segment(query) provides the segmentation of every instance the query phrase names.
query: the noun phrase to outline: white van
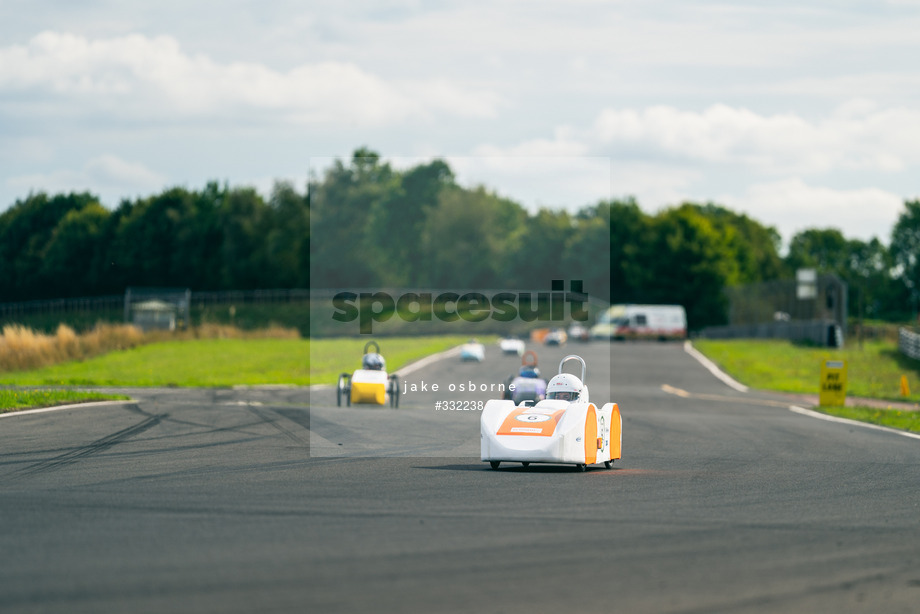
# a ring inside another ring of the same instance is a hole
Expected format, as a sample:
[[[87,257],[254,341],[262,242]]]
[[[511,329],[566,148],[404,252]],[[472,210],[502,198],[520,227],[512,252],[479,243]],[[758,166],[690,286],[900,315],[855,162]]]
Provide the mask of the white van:
[[[618,304],[612,306],[598,318],[596,325],[591,328],[591,338],[618,339],[684,339],[687,335],[687,326],[685,309],[679,305],[650,305]]]

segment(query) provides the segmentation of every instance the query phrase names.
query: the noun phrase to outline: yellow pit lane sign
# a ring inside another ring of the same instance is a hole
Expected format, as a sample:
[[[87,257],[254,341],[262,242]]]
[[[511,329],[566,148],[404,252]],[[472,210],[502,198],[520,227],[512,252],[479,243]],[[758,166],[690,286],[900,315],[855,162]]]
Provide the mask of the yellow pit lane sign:
[[[844,406],[846,397],[847,375],[847,365],[845,360],[826,360],[822,362],[820,376],[820,387],[819,402],[821,406]]]

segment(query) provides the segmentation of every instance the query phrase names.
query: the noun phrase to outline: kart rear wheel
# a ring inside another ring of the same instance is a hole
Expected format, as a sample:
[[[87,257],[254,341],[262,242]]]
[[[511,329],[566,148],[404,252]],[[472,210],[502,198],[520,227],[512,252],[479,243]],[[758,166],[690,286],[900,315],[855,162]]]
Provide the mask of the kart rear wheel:
[[[528,462],[522,462],[522,464],[523,468],[527,469],[529,467],[530,463]]]
[[[343,398],[346,400],[347,405],[350,405],[351,376],[347,373],[341,373],[338,379],[337,386],[337,406],[341,406]]]
[[[490,465],[493,470],[497,470],[498,469],[500,465],[500,461],[490,461]]]
[[[613,460],[609,460],[611,461],[604,461],[604,465],[607,470],[611,469],[613,464]]]
[[[584,472],[587,470],[587,465],[584,463],[578,463],[580,464],[576,464],[577,471]]]

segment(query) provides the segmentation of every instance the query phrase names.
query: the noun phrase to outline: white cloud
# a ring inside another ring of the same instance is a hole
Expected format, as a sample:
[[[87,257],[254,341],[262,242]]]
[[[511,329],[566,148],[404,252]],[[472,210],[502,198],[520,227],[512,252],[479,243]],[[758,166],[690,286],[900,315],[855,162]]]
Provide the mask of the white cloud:
[[[21,193],[44,191],[50,193],[59,193],[85,190],[102,196],[105,201],[115,201],[120,198],[147,194],[164,187],[168,181],[165,177],[141,164],[125,161],[113,155],[102,155],[89,160],[78,170],[66,169],[43,173],[11,177],[6,180],[7,186]]]
[[[0,87],[45,104],[57,104],[59,108],[91,114],[110,114],[127,119],[178,118],[204,119],[222,117],[251,122],[285,119],[312,124],[330,122],[373,125],[415,119],[430,119],[441,116],[492,117],[502,103],[498,96],[484,91],[469,91],[441,77],[417,80],[384,80],[351,63],[330,61],[307,64],[282,72],[254,62],[219,63],[204,55],[188,55],[174,38],[168,36],[148,37],[136,34],[116,38],[93,40],[66,33],[44,32],[34,37],[27,46],[13,46],[0,49]]]
[[[581,0],[565,5],[544,0],[483,3],[362,0],[319,7],[290,0],[269,4],[242,0],[216,20],[208,9],[167,0],[141,8],[134,3],[61,6],[55,12],[0,6],[0,188],[27,179],[82,183],[93,175],[86,159],[111,154],[166,174],[169,184],[200,184],[216,176],[237,184],[255,177],[297,176],[307,159],[318,154],[346,156],[364,144],[390,160],[400,154],[447,158],[464,184],[481,183],[524,204],[576,207],[599,198],[632,195],[650,212],[684,201],[767,202],[771,193],[810,193],[803,211],[782,213],[791,220],[806,216],[825,189],[844,195],[874,190],[902,197],[915,188],[920,155],[920,73],[915,66],[920,20],[916,0],[890,0],[884,10],[869,2],[680,3],[669,0],[634,3]],[[18,188],[0,192],[0,206],[23,194]],[[886,229],[893,221],[891,208],[877,208]]]
[[[685,111],[668,106],[654,106],[639,110],[605,109],[596,119],[593,131],[601,146],[612,149],[634,149],[704,163],[739,164],[764,173],[820,173],[835,170],[869,170],[885,172],[897,172],[920,161],[920,110],[899,108],[878,109],[865,100],[841,106],[835,113],[815,122],[794,114],[761,115],[745,108],[735,108],[722,104],[714,105],[701,112]]]
[[[611,197],[611,172],[610,159],[603,156],[583,156],[542,143],[527,145],[508,151],[492,146],[479,147],[480,156],[448,156],[446,160],[454,171],[459,184],[469,187],[483,185],[501,195],[512,199],[531,211],[542,207],[574,211]]]
[[[875,237],[885,243],[889,240],[892,227],[903,207],[904,197],[879,188],[841,189],[809,185],[798,177],[767,183],[760,183],[750,186],[742,196],[722,195],[718,201],[734,209],[745,213],[764,224],[775,226],[787,243],[796,233],[809,228],[838,228],[848,238],[867,240]]]
[[[688,196],[693,192],[693,186],[701,180],[701,173],[695,170],[678,166],[636,162],[613,162],[612,174],[613,198],[634,197],[643,208],[652,213],[668,206],[677,205],[686,200],[694,200]]]
[[[814,75],[787,77],[781,80],[759,83],[745,83],[732,87],[728,87],[726,91],[736,95],[743,94],[758,96],[790,96],[798,99],[811,98],[833,101],[845,100],[858,92],[870,93],[875,98],[904,103],[915,101],[920,95],[920,75],[906,70],[878,69],[871,72],[857,72],[838,75]]]
[[[590,145],[579,140],[570,127],[559,127],[555,129],[553,139],[532,139],[512,146],[504,147],[491,144],[485,144],[478,146],[474,149],[474,155],[479,156],[492,157],[510,162],[518,158],[540,157],[547,156],[584,156],[588,154]]]
[[[729,206],[737,206],[759,220],[779,228],[785,239],[806,227],[838,225],[850,236],[869,239],[872,235],[886,240],[905,197],[886,187],[885,176],[903,178],[906,171],[920,163],[920,109],[884,108],[872,100],[854,98],[814,121],[792,113],[767,115],[718,103],[698,113],[661,105],[638,109],[605,109],[589,127],[559,126],[551,138],[533,139],[507,146],[485,145],[475,148],[476,153],[497,158],[492,165],[507,168],[523,164],[532,155],[610,156],[610,193],[586,196],[587,184],[571,187],[574,202],[601,198],[632,196],[650,213],[685,201],[702,202],[714,200]],[[801,177],[814,177],[810,186]],[[865,188],[852,188],[860,180]],[[814,187],[825,182],[830,187]]]
[[[164,184],[164,177],[140,164],[128,162],[112,155],[104,155],[89,160],[84,168],[87,176],[106,185],[130,185],[148,188]]]

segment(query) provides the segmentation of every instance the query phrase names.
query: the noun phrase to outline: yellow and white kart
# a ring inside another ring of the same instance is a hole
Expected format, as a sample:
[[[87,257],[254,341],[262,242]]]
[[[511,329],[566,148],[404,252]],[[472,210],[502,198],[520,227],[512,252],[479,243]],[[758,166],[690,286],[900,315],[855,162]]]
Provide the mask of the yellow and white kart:
[[[337,384],[337,405],[341,407],[343,399],[348,407],[354,404],[369,404],[384,405],[389,403],[390,407],[398,408],[399,395],[398,376],[394,374],[387,375],[382,356],[379,356],[379,345],[374,341],[369,341],[365,346],[362,362],[363,366],[372,361],[368,361],[368,357],[377,357],[379,368],[374,369],[364,368],[356,370],[352,374],[344,373],[340,374]],[[373,353],[368,352],[373,345]]]
[[[545,399],[533,405],[528,401],[517,406],[511,400],[489,400],[481,413],[481,460],[490,463],[492,469],[498,469],[501,462],[520,462],[526,468],[532,463],[573,464],[583,472],[589,465],[603,463],[608,470],[615,460],[621,458],[622,436],[622,420],[617,403],[606,403],[600,408],[590,402],[587,386],[583,385],[586,369],[585,361],[580,356],[568,355],[560,362],[558,375],[551,380],[548,390],[553,389],[553,380],[563,376],[563,364],[569,361],[579,361],[582,367],[580,392],[575,400]],[[574,378],[569,374],[564,374],[567,378]]]

